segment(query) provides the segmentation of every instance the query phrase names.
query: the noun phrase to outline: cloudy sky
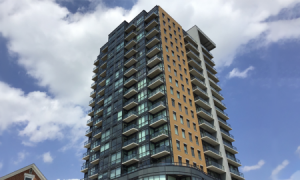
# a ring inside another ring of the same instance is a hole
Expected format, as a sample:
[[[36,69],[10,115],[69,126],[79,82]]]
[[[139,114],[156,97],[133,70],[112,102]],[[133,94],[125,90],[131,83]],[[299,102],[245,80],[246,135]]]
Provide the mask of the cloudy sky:
[[[181,1],[177,0],[135,0],[121,1],[113,0],[107,1],[93,0],[0,0],[0,176],[35,162],[48,179],[79,179],[84,176],[80,171],[82,160],[84,135],[88,107],[93,65],[100,48],[108,39],[107,35],[124,20],[129,21],[143,10],[148,11],[158,4],[164,9],[187,30],[195,24],[199,27],[216,43],[217,47],[213,52],[220,82],[230,118],[229,122],[233,128],[232,133],[237,141],[233,144],[240,150],[237,157],[244,165],[240,168],[247,180],[300,180],[300,116],[299,112],[300,100],[300,0],[216,0],[212,1],[198,0]]]

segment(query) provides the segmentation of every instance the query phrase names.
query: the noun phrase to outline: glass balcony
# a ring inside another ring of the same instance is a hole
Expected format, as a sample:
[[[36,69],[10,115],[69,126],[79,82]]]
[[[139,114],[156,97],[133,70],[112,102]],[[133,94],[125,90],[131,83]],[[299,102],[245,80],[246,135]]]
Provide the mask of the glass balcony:
[[[149,51],[148,49],[146,56],[149,58],[151,58],[161,51],[161,47],[159,43],[158,45],[153,46]]]
[[[95,107],[95,100],[93,98],[91,101],[90,99],[89,106],[93,107],[94,105]]]
[[[123,128],[123,135],[128,136],[129,136],[137,132],[138,132],[138,128],[136,124],[132,124],[128,126]]]
[[[91,164],[93,164],[94,165],[99,163],[99,154],[95,154],[97,155],[95,156],[96,155],[90,156],[90,160]]]
[[[94,168],[94,171],[91,171],[87,174],[89,174],[89,179],[92,179],[90,180],[95,179],[96,179],[98,175],[98,169],[97,172]]]
[[[133,55],[132,57],[125,61],[124,66],[128,68],[129,67],[136,63],[137,61],[137,60]]]
[[[231,125],[224,120],[219,117],[218,118],[220,127],[221,127],[227,130],[232,130]]]
[[[97,74],[94,74],[92,77],[92,79],[93,81],[97,81],[98,77]]]
[[[94,98],[96,95],[96,90],[94,90],[90,93],[90,97]]]
[[[123,121],[127,123],[128,123],[137,118],[138,116],[137,112],[135,111],[131,111],[129,112],[123,116]]]
[[[123,146],[122,149],[127,150],[127,151],[134,148],[138,146],[138,142],[136,138],[133,138],[129,140],[123,142]]]
[[[106,85],[106,80],[107,79],[103,78],[99,81],[99,84],[98,85],[103,87],[104,86]]]
[[[88,141],[84,142],[84,148],[89,148],[91,144],[91,140],[86,140]]]
[[[206,89],[206,85],[204,81],[199,79],[199,78],[192,76],[191,77],[191,82],[195,85],[201,88]]]
[[[100,68],[103,70],[107,68],[107,62],[106,61],[102,63],[101,62]]]
[[[244,179],[244,174],[235,170],[231,169],[230,168],[230,173],[233,178],[240,180],[244,180],[245,178]]]
[[[133,47],[124,53],[126,54],[124,56],[127,58],[129,58],[138,52],[137,51],[135,48],[135,47]]]
[[[154,143],[158,142],[169,137],[169,131],[167,130],[161,130],[152,134],[150,134],[150,141]]]
[[[103,107],[100,107],[94,114],[94,115],[98,115],[99,116],[103,115]]]
[[[196,105],[196,110],[198,115],[203,118],[209,120],[213,120],[212,114],[201,107],[197,106]]]
[[[185,41],[185,47],[193,51],[194,53],[199,54],[199,52],[198,47],[197,47],[191,43],[187,41]]]
[[[94,74],[95,73],[98,73],[99,67],[97,66],[96,65],[93,69]]]
[[[96,89],[97,85],[97,83],[95,82],[91,84],[91,88],[93,89]]]
[[[153,28],[147,32],[148,33],[144,36],[148,39],[152,39],[151,38],[156,35],[160,32],[159,27],[155,27]]]
[[[159,89],[155,89],[155,90],[149,93],[148,94],[149,99],[148,97],[148,99],[151,101],[154,101],[164,96],[166,92],[165,90]]]
[[[207,69],[208,75],[208,77],[215,81],[215,82],[219,82],[219,80],[217,76]]]
[[[161,55],[155,55],[155,56],[148,60],[147,61],[147,65],[150,69],[151,68],[156,65],[162,61],[162,59]]]
[[[89,159],[90,151],[88,151],[83,154],[83,158],[81,159],[85,160],[88,160]]]
[[[221,118],[226,120],[229,119],[228,114],[226,113],[222,110],[216,106],[215,107],[218,117],[219,115]]]
[[[99,59],[98,58],[94,61],[94,65],[97,66],[99,65]]]
[[[189,70],[190,74],[194,75],[193,76],[198,78],[202,80],[205,79],[203,73],[196,69],[196,68],[189,66]]]
[[[139,158],[138,154],[131,154],[133,155],[125,156],[124,156],[122,164],[127,166],[135,163],[139,162],[138,156]]]
[[[235,141],[234,138],[235,137],[228,132],[222,129],[220,129],[221,131],[222,137],[227,140],[231,142]]]
[[[217,72],[215,68],[206,61],[205,62],[207,70],[208,69],[214,74],[218,73]]]
[[[188,32],[183,31],[184,37],[184,39],[194,44],[195,45],[199,44],[187,33]]]
[[[92,126],[93,124],[93,118],[89,118],[91,119],[87,120],[87,126]]]
[[[161,158],[162,157],[170,154],[170,147],[168,146],[162,146],[158,148],[156,148],[153,150],[151,150],[151,157],[157,159],[157,158]]]
[[[201,61],[196,61],[196,60],[192,58],[188,58],[188,64],[193,67],[194,67],[199,70],[201,70],[199,71],[203,70],[201,63]]]
[[[133,87],[129,88],[129,89],[125,91],[124,96],[124,97],[128,99],[128,98],[132,97],[132,96],[137,94],[138,92],[137,88],[136,87]]]
[[[107,59],[108,56],[106,52],[101,58],[102,61],[108,60]]]
[[[101,87],[97,93],[97,95],[99,95],[103,96],[105,93],[105,87]]]
[[[158,65],[157,65],[150,70],[149,70],[147,75],[149,78],[153,78],[157,76],[161,73],[163,72],[163,68],[160,64]]]
[[[81,168],[81,172],[86,173],[88,170],[88,163],[83,163],[83,164]]]
[[[209,79],[211,87],[215,88],[218,92],[219,91],[222,90],[220,86],[210,78]]]
[[[148,22],[152,20],[157,17],[158,17],[158,13],[157,12],[153,12],[149,14],[145,17],[145,22]]]
[[[210,87],[212,90],[212,94],[219,99],[222,100],[224,99],[223,95],[218,91],[212,87]]]
[[[146,24],[145,30],[149,31],[150,30],[158,25],[158,23],[156,19],[153,19],[153,20]]]
[[[101,136],[102,132],[102,128],[101,128],[97,129],[97,130],[93,132],[93,138],[95,139],[99,139]]]
[[[197,86],[193,86],[193,90],[194,94],[199,96],[203,98],[208,98],[208,95],[206,91]]]
[[[214,97],[213,96],[214,101],[216,104],[216,105],[220,106],[223,110],[226,109],[226,105],[222,102],[216,98]]]
[[[223,173],[225,172],[224,168],[221,164],[211,161],[206,161],[206,163],[207,169],[217,173]]]
[[[96,151],[100,150],[100,140],[97,141],[96,141],[91,145],[91,149],[94,151]]]
[[[86,130],[85,136],[90,136],[92,133],[92,129],[87,129],[89,130]]]
[[[166,108],[166,106],[165,102],[159,101],[161,102],[158,102],[154,104],[151,106],[150,105],[149,111],[151,114],[155,114],[161,111]]]
[[[206,155],[208,155],[216,159],[221,159],[222,157],[222,155],[220,151],[210,146],[203,146],[205,156]]]
[[[164,79],[164,78],[160,76],[156,77],[149,82],[148,83],[148,88],[153,89],[161,85],[162,83],[163,85]]]
[[[204,51],[203,55],[206,62],[207,60],[213,67],[215,64],[215,63],[212,59],[212,57],[209,57]]]
[[[132,39],[126,43],[124,47],[126,48],[124,49],[129,49],[133,47],[133,46],[137,44],[136,40],[134,39]]]
[[[133,98],[125,102],[123,108],[127,110],[129,110],[138,105],[138,103],[137,99]]]
[[[217,145],[219,145],[218,138],[217,138],[210,134],[204,131],[202,132],[201,133],[201,139],[206,142],[214,146]]]
[[[166,123],[167,123],[168,117],[168,116],[161,115],[159,116],[158,116],[150,120],[149,121],[150,124],[149,125],[150,127],[155,128],[160,126]]]
[[[101,97],[97,102],[98,105],[102,106],[104,103],[104,97]]]
[[[186,53],[188,57],[193,58],[191,59],[196,59],[197,61],[201,61],[199,55],[196,54],[192,51],[188,49],[187,49]]]
[[[131,24],[130,22],[125,30],[126,33],[130,32],[137,27],[135,22],[131,22]]]
[[[241,164],[240,160],[231,155],[226,154],[227,159],[229,164],[231,164],[238,167],[242,165]]]
[[[210,110],[211,108],[211,107],[208,101],[203,99],[204,98],[198,97],[200,96],[195,96],[194,100],[197,105],[207,110]]]
[[[124,85],[126,87],[130,87],[136,83],[138,82],[136,77],[134,76],[130,77],[129,79],[125,80]]]
[[[204,129],[209,132],[216,132],[216,129],[214,125],[202,119],[200,119],[198,120],[199,126],[203,129]]]
[[[223,143],[226,151],[227,150],[229,152],[234,153],[232,154],[237,154],[238,152],[237,148],[231,144],[225,141],[223,141]]]
[[[137,72],[137,70],[135,66],[131,66],[131,67],[127,69],[124,73],[124,76],[129,77],[133,75],[133,74]]]
[[[125,40],[128,41],[135,37],[137,34],[135,30],[130,31],[125,37]]]
[[[146,46],[147,48],[151,48],[155,45],[160,42],[160,37],[156,36],[153,37],[149,40],[146,41]]]
[[[102,72],[100,72],[100,76],[102,77],[106,77],[106,70],[102,70]]]
[[[213,57],[212,53],[208,50],[201,44],[201,46],[205,51],[208,55],[209,53],[210,58],[214,58]],[[212,62],[214,62],[213,59]]]
[[[91,116],[94,114],[94,108],[92,108],[92,109],[88,111],[88,115]]]

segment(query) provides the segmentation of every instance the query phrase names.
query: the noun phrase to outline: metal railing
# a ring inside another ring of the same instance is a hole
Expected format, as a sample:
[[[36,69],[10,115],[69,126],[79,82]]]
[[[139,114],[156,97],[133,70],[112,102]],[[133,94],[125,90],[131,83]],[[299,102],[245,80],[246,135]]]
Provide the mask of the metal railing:
[[[220,112],[226,116],[228,117],[228,114],[226,113],[222,110],[216,106],[215,105],[216,110]]]
[[[90,143],[91,143],[91,139],[88,140],[84,142],[84,146],[85,146]]]
[[[188,49],[186,52],[187,55],[190,51],[194,56],[195,56],[200,59],[199,55],[196,54],[192,51]]]
[[[169,131],[167,130],[161,130],[152,134],[150,134],[150,138],[153,138],[163,134],[169,135]]]
[[[123,120],[124,119],[132,115],[138,115],[136,111],[131,111],[126,114],[124,114]]]
[[[205,91],[199,87],[197,86],[193,86],[193,88],[192,86],[193,90],[198,90],[207,95],[208,95],[206,91]]]
[[[125,102],[123,106],[123,107],[128,105],[129,104],[133,102],[137,102],[137,99],[135,98],[131,98],[131,99]]]
[[[163,115],[159,115],[161,116],[158,116],[150,120],[149,121],[150,124],[152,124],[158,121],[159,120],[163,119],[168,120],[168,116]]]
[[[213,140],[218,142],[218,138],[217,138],[210,134],[204,131],[205,132],[201,132],[201,137],[205,137],[206,136],[212,139],[213,139]]]
[[[138,128],[136,124],[132,124],[128,126],[123,128],[123,132],[125,132],[133,128]]]
[[[153,28],[147,32],[148,33],[144,36],[146,36],[156,29],[156,30],[160,31],[158,27],[155,27]]]
[[[169,151],[170,153],[170,147],[168,146],[161,146],[161,147],[153,149],[152,151],[151,149],[151,155],[153,155],[159,153],[163,151]]]
[[[189,61],[193,61],[195,63],[199,66],[202,67],[201,62],[198,62],[194,59],[190,57],[188,59]]]
[[[231,144],[225,141],[223,141],[223,144],[231,148],[232,149],[236,150],[237,152],[237,148]]]
[[[89,129],[85,131],[87,132],[84,134],[87,134],[93,131],[91,130],[93,129]]]
[[[210,88],[219,95],[224,98],[222,94],[212,87]]]
[[[232,160],[240,164],[241,164],[240,160],[233,156],[231,156],[227,154],[226,155],[227,158]]]
[[[125,64],[133,59],[135,59],[135,57],[133,56],[131,57],[127,60],[123,63]]]
[[[90,151],[88,151],[82,154],[84,155],[81,157],[85,157],[89,155],[90,153]]]
[[[155,21],[158,25],[158,23],[156,19],[154,19],[152,20],[148,23],[146,25],[145,29],[147,29],[147,28],[151,23]]]
[[[199,125],[204,124],[205,124],[214,129],[215,129],[215,126],[206,121],[202,119],[198,120]]]
[[[203,146],[204,151],[208,151],[209,150],[221,156],[221,152],[214,148],[210,146]]]
[[[209,102],[205,100],[199,96],[194,96],[194,101],[195,101],[199,100],[203,102],[207,105],[210,106]]]
[[[190,65],[189,70],[194,70],[203,76],[204,76],[202,72],[201,72],[195,68],[191,66]]]
[[[195,80],[197,80],[202,84],[205,86],[206,86],[205,82],[194,76],[191,76],[191,80],[197,79]]]
[[[89,121],[88,119],[86,124],[88,124],[93,121],[93,118],[90,118]]]
[[[152,47],[152,48],[147,51],[147,54],[153,50],[153,49],[158,48],[160,51],[161,49],[161,48],[159,44]]]
[[[226,107],[226,105],[218,99],[217,98],[213,96],[213,99],[220,103],[221,104]]]
[[[132,87],[128,89],[127,89],[124,94],[124,95],[128,93],[133,90],[134,90],[138,91],[136,87]]]
[[[218,120],[224,124],[230,127],[232,126],[224,120],[219,117],[218,116]]]
[[[165,94],[167,92],[164,90],[160,89],[156,89],[153,91],[148,93],[148,97],[150,97],[156,94],[157,93],[161,92],[161,93]]]
[[[160,64],[158,65],[157,65],[151,69],[148,73],[149,74],[150,74],[156,70],[159,69],[163,70],[160,68],[162,68]]]
[[[212,116],[212,114],[201,107],[197,106],[196,109],[197,112],[201,111],[208,115],[208,116]]]
[[[123,142],[123,147],[128,145],[132,143],[137,143],[137,139],[135,138],[133,138],[129,140]]]
[[[159,76],[157,77],[156,77],[148,82],[148,86],[149,85],[156,81],[160,79],[161,80],[163,81],[165,79],[163,77]]]
[[[125,84],[134,79],[136,79],[136,77],[135,76],[131,76],[129,79],[125,80],[124,84]]]
[[[150,106],[149,110],[151,110],[158,106],[162,105],[165,106],[165,102],[159,101],[161,102],[158,102]]]
[[[220,129],[221,131],[222,132],[228,136],[234,139],[234,136],[232,135],[228,132],[222,129]]]
[[[244,174],[235,170],[231,169],[230,168],[230,172],[244,178]]]
[[[224,166],[218,163],[211,161],[206,161],[206,166],[210,166],[211,165],[223,170],[224,170]]]

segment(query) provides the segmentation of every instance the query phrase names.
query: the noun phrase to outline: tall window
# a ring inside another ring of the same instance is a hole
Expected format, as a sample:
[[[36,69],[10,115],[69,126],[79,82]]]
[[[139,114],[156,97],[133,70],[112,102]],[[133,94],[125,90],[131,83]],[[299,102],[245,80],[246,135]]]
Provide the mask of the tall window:
[[[192,148],[191,146],[191,152],[193,157],[195,157],[194,150],[193,146]]]
[[[197,131],[196,126],[196,125],[197,124],[193,123],[194,130]]]
[[[170,61],[170,59],[168,55],[167,56],[167,61]]]
[[[183,99],[186,104],[186,97],[187,96],[183,95]]]
[[[187,155],[188,153],[187,146],[188,145],[184,144],[184,151]]]
[[[173,87],[170,87],[170,91],[172,95],[174,94],[173,91]]]
[[[169,82],[172,83],[172,78],[173,77],[169,76]]]
[[[174,68],[174,75],[177,76],[177,72]]]
[[[171,69],[170,65],[168,65],[168,66],[168,70],[170,73]]]
[[[174,56],[174,51],[172,51],[172,56]]]
[[[180,116],[180,120],[181,124],[184,124],[183,118],[184,117]]]
[[[189,103],[192,108],[192,101],[193,100],[189,99]]]
[[[192,143],[192,135],[193,134],[189,133],[189,139]]]
[[[190,122],[187,118],[186,122],[187,120],[187,125],[189,129],[190,127]]]
[[[182,162],[182,157],[178,156],[178,162],[181,166]]]
[[[176,140],[177,151],[178,150],[180,150],[180,141]]]
[[[177,98],[180,99],[180,93],[181,92],[177,91]]]
[[[182,111],[182,107],[180,103],[178,103],[178,107],[180,111]]]
[[[175,134],[178,135],[178,128],[175,124],[174,129],[175,127]]]
[[[143,103],[142,104],[138,106],[138,113],[140,114],[146,111],[147,111],[148,107],[147,109],[147,102]]]
[[[184,75],[180,74],[180,78],[183,82],[183,76]]]
[[[194,113],[191,109],[191,115],[193,119],[194,117]]]
[[[168,46],[166,46],[166,51],[169,52],[168,50]]]
[[[173,112],[173,118],[176,122],[177,121],[176,114],[176,112]]]
[[[176,100],[172,99],[172,106],[175,107],[175,101]]]
[[[149,155],[150,154],[149,145],[150,144],[146,144],[144,145],[139,147],[139,157],[143,157]]]
[[[200,161],[201,159],[201,154],[199,149],[198,151],[198,157]]]
[[[185,108],[185,112],[188,116],[188,110],[186,106]]]
[[[195,136],[195,140],[197,145],[199,145],[199,141],[197,136]]]
[[[183,128],[182,131],[182,137],[185,138],[186,138],[185,134],[185,130]]]
[[[175,79],[176,87],[178,87],[178,81],[176,80]]]

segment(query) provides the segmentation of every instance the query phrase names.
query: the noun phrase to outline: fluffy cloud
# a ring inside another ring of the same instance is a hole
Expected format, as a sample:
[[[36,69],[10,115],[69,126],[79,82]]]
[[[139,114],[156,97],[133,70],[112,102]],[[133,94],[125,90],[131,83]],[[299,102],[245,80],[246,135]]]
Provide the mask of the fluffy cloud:
[[[300,178],[300,170],[297,171],[291,175],[292,176],[288,179],[285,180],[299,180]]]
[[[51,163],[53,160],[52,156],[51,156],[50,152],[47,152],[42,155],[44,163]]]
[[[28,94],[24,94],[22,90],[13,88],[2,82],[0,82],[0,132],[6,129],[10,126],[22,124],[23,129],[18,130],[19,136],[28,137],[28,141],[24,141],[24,144],[32,144],[46,140],[61,139],[67,137],[71,143],[81,138],[84,133],[86,119],[87,119],[85,112],[80,107],[69,104],[65,104],[48,96],[42,92],[32,92]]]
[[[253,68],[255,67],[251,66],[249,67],[243,71],[241,72],[238,68],[234,68],[229,74],[228,78],[238,77],[239,78],[244,78],[248,77],[248,72],[255,69]]]
[[[296,153],[300,158],[300,147],[299,145],[296,151]]]
[[[279,178],[277,177],[281,170],[283,170],[289,163],[289,161],[288,160],[284,160],[281,164],[276,167],[272,172],[271,177],[272,180],[276,180]]]
[[[23,161],[29,154],[28,152],[22,151],[23,152],[19,152],[17,156],[17,159],[12,161],[14,162],[13,163],[16,165]]]
[[[2,161],[1,163],[0,161],[0,171],[2,169],[3,165]]]
[[[246,166],[242,167],[242,171],[245,172],[246,172],[259,169],[265,164],[265,161],[264,160],[260,160],[256,165],[250,166]]]

